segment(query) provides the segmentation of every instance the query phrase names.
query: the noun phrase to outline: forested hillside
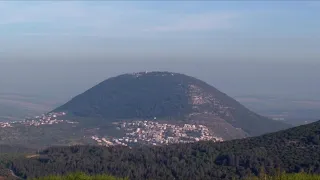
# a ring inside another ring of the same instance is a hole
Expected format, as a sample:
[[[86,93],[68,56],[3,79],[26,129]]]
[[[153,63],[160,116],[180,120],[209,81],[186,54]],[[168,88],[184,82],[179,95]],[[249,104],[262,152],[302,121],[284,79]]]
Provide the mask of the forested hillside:
[[[318,180],[320,179],[320,175],[309,174],[305,173],[296,173],[292,174],[280,173],[273,176],[269,176],[265,174],[261,174],[258,176],[256,176],[249,177],[245,180]],[[35,180],[127,180],[127,178],[117,178],[112,176],[104,175],[92,175],[94,176],[87,175],[83,173],[73,173],[66,175],[62,176],[58,175],[54,176],[49,176],[38,178],[32,179]]]
[[[1,145],[0,143],[0,155],[7,154],[23,153],[28,152],[32,152],[33,150],[33,149],[18,145]]]
[[[107,175],[92,175],[92,176],[82,173],[71,173],[71,174],[60,176],[62,175],[59,175],[49,176],[32,179],[33,180],[129,180],[126,178],[119,178]]]
[[[316,174],[310,174],[302,172],[303,173],[292,173],[294,174],[281,173],[271,176],[269,176],[265,174],[261,174],[257,177],[258,176],[252,177],[250,177],[245,180],[318,180],[320,179],[320,175]]]
[[[168,72],[140,72],[142,73],[125,74],[107,79],[83,93],[75,97],[68,102],[54,110],[55,112],[63,111],[78,117],[102,118],[112,122],[119,120],[146,119],[151,119],[155,118],[176,122],[180,120],[188,121],[194,123],[201,123],[210,127],[219,136],[225,139],[230,139],[243,138],[247,134],[254,136],[285,129],[291,126],[282,122],[272,120],[261,116],[251,111],[229,96],[208,84],[198,79],[183,74]],[[220,132],[223,128],[226,132]]]
[[[204,142],[156,147],[143,147],[130,149],[123,147],[113,147],[109,148],[90,146],[56,147],[49,148],[41,153],[40,157],[32,158],[22,158],[14,160],[11,165],[12,170],[18,175],[27,178],[40,177],[52,174],[62,174],[79,171],[91,174],[102,174],[106,173],[120,177],[128,177],[133,180],[152,179],[201,180],[241,178],[245,178],[262,173],[273,175],[283,171],[290,173],[295,173],[303,171],[310,173],[320,173],[320,121],[314,123],[258,137],[229,141],[221,143]]]

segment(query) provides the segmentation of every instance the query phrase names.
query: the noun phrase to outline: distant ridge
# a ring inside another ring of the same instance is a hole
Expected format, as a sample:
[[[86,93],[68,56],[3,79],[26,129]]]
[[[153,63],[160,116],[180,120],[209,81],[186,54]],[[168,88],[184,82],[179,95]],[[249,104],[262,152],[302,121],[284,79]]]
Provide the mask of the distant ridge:
[[[218,135],[227,139],[241,138],[248,136],[255,136],[288,128],[291,126],[281,122],[268,119],[257,114],[251,111],[232,98],[206,83],[198,79],[183,74],[168,72],[140,72],[138,73],[125,74],[110,78],[102,82],[83,93],[75,97],[70,101],[54,110],[55,111],[65,111],[72,115],[81,117],[100,118],[112,121],[120,120],[141,119],[150,119],[156,117],[158,119],[174,121],[186,121],[196,123],[206,124]]]

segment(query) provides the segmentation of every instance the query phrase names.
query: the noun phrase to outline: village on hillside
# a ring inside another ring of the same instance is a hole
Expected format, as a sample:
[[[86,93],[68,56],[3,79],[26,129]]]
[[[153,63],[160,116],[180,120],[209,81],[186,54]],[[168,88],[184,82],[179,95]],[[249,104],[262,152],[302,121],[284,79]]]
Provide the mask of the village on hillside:
[[[99,145],[106,146],[114,146],[118,145],[127,146],[133,146],[137,144],[162,145],[177,143],[190,143],[200,141],[212,141],[216,142],[223,141],[223,139],[219,137],[214,136],[210,131],[205,125],[183,124],[173,124],[161,122],[156,121],[156,117],[155,119],[149,120],[132,121],[120,122],[116,122],[112,123],[115,129],[119,131],[124,133],[124,137],[113,137],[107,132],[102,132],[105,136],[98,136],[96,132],[92,132],[89,136],[93,140]],[[36,127],[46,125],[53,125],[62,123],[75,124],[80,123],[67,120],[63,120],[66,113],[64,112],[51,112],[53,113],[44,114],[31,118],[27,118],[23,121],[5,122],[0,122],[0,128],[12,128],[19,125],[28,126],[32,126]]]
[[[62,123],[67,123],[74,124],[79,122],[75,122],[67,120],[61,120],[61,117],[66,115],[66,113],[64,112],[51,112],[53,113],[43,114],[41,116],[37,116],[32,118],[26,118],[25,120],[21,121],[4,122],[0,122],[0,128],[8,128],[13,127],[16,125],[36,126],[46,125],[50,125]]]
[[[219,141],[223,141],[223,139],[212,135],[207,127],[203,125],[199,125],[185,124],[177,125],[165,123],[161,123],[156,121],[135,121],[131,122],[127,122],[115,123],[117,130],[123,130],[126,132],[124,137],[118,138],[110,138],[94,136],[90,137],[94,140],[100,145],[111,146],[116,145],[120,145],[129,146],[136,143],[145,144],[156,145],[160,145],[176,143],[188,143],[200,141],[213,141],[217,142]]]

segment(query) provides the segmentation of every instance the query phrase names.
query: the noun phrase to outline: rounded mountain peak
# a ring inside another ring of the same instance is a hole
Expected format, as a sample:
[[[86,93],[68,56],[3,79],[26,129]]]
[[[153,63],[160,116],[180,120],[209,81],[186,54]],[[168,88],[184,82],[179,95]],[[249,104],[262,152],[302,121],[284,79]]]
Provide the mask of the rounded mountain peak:
[[[110,78],[104,81],[83,93],[77,96],[54,111],[64,111],[76,116],[95,118],[111,119],[112,121],[129,119],[152,119],[154,118],[168,120],[183,120],[205,124],[210,124],[217,129],[227,129],[229,134],[231,127],[243,131],[251,135],[257,135],[282,129],[289,126],[258,115],[250,111],[235,100],[206,83],[193,77],[178,73],[168,72],[149,72],[144,72],[125,74]]]
[[[126,118],[143,118],[158,117],[162,118],[169,117],[183,117],[192,113],[194,103],[199,103],[200,99],[196,100],[191,98],[191,92],[196,90],[212,88],[216,91],[217,90],[202,81],[186,75],[170,72],[149,72],[145,72],[131,73],[125,74],[110,78],[106,80],[85,92],[77,96],[67,103],[56,110],[65,110],[79,116],[101,117],[108,118],[117,118],[121,119]]]

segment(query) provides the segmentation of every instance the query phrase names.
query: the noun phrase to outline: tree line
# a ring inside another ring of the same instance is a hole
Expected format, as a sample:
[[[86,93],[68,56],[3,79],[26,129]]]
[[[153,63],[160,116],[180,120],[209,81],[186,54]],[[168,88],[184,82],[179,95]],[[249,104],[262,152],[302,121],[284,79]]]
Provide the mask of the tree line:
[[[204,142],[185,144],[178,144],[166,146],[152,147],[147,146],[134,148],[118,147],[84,146],[58,147],[51,147],[41,152],[37,158],[18,158],[12,161],[10,168],[18,175],[24,178],[34,178],[54,174],[66,174],[72,172],[83,172],[91,175],[98,174],[109,174],[118,177],[127,177],[133,180],[151,179],[155,180],[166,179],[185,180],[234,179],[243,179],[253,176],[259,176],[260,173],[265,173],[271,176],[275,175],[279,172],[295,173],[304,172],[311,174],[320,174],[320,145],[319,141],[320,129],[320,122],[316,122],[311,124],[279,132],[258,137],[229,141],[220,143],[208,142]]]

